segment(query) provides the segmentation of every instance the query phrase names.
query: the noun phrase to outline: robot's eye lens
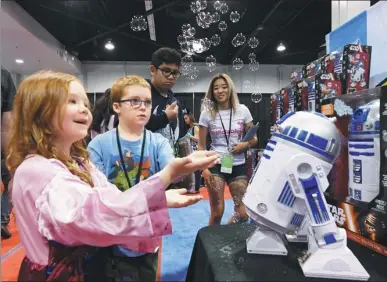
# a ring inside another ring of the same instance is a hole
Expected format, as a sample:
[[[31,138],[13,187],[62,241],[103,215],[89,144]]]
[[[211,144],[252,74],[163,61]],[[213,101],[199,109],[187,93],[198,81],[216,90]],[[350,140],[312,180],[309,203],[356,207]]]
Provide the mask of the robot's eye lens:
[[[357,116],[361,116],[362,115],[362,111],[360,110],[356,110],[358,111],[355,111],[354,115]]]

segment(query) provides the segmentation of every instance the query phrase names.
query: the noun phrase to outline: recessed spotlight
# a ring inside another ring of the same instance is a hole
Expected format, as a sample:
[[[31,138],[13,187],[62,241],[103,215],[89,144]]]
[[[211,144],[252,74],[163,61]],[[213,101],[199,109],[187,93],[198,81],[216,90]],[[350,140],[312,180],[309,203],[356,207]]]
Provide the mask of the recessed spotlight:
[[[115,47],[113,43],[109,40],[105,45],[105,48],[108,50],[113,50]]]
[[[284,44],[282,43],[280,43],[277,48],[277,51],[281,52],[286,50],[286,48]]]
[[[23,64],[24,62],[25,61],[21,59],[17,59],[14,61],[18,64]]]

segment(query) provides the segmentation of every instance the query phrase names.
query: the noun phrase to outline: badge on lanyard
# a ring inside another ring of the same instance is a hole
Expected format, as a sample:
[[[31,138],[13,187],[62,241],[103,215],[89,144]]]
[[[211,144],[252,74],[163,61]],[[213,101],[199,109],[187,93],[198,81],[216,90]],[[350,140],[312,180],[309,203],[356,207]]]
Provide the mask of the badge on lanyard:
[[[232,173],[233,163],[233,156],[231,155],[224,155],[221,159],[221,171],[222,173],[226,173],[230,174]]]

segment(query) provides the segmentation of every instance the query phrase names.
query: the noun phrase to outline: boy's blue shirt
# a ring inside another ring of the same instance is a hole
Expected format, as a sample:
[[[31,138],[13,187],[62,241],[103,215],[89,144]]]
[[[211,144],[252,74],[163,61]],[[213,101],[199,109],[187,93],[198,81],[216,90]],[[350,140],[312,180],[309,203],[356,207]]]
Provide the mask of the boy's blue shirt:
[[[100,171],[106,175],[109,181],[122,191],[129,189],[125,175],[122,169],[121,162],[116,136],[116,128],[99,135],[92,139],[87,148],[92,162]],[[168,140],[160,134],[146,130],[146,136],[142,167],[140,177],[140,181],[148,178],[163,169],[170,161],[174,159],[174,154]],[[132,188],[135,184],[136,178],[140,161],[142,141],[143,141],[143,134],[137,141],[128,141],[120,138],[122,153],[129,178]],[[136,257],[144,254],[131,251],[119,246],[113,251],[118,251],[129,257]]]

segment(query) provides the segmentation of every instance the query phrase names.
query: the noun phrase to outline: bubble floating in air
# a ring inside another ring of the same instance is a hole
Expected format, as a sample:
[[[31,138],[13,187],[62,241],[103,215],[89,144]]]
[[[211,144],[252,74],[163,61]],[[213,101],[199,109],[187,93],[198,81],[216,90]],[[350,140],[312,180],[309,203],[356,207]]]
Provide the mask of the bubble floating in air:
[[[253,49],[257,47],[259,44],[259,40],[255,37],[250,38],[248,41],[248,45],[251,47],[249,48],[253,48]]]
[[[236,47],[240,46],[244,44],[246,40],[246,37],[241,33],[237,33],[232,40],[232,44],[235,48]]]
[[[209,67],[216,65],[216,58],[212,55],[211,55],[207,57],[206,60],[206,65]]]
[[[215,10],[220,11],[222,4],[220,1],[215,1],[213,5]]]
[[[228,11],[228,7],[227,3],[223,2],[224,3],[221,3],[220,11],[222,14],[226,14]]]
[[[243,68],[243,64],[244,65],[242,60],[239,58],[235,58],[237,59],[234,59],[233,63],[233,67],[235,70],[239,70]]]
[[[259,103],[262,99],[262,95],[258,89],[256,89],[252,92],[251,97],[251,99],[253,103]]]
[[[131,29],[136,32],[141,31],[145,31],[147,28],[147,23],[145,19],[142,15],[135,15],[134,17],[133,15],[130,25]]]
[[[214,34],[211,38],[212,39],[210,39],[213,46],[218,46],[220,44],[221,40],[220,36],[218,34]]]
[[[212,23],[216,23],[220,21],[220,16],[218,12],[214,12],[212,15]]]
[[[259,62],[258,62],[254,59],[255,60],[250,60],[249,66],[249,70],[254,72],[259,70],[259,66],[260,68]]]
[[[256,59],[256,55],[254,53],[250,53],[248,56],[248,59],[251,61]]]
[[[225,31],[227,28],[227,23],[225,21],[221,21],[220,23],[219,21],[218,27],[220,31]]]
[[[240,20],[240,16],[239,12],[235,11],[232,11],[230,14],[230,21],[234,23],[238,22]]]

